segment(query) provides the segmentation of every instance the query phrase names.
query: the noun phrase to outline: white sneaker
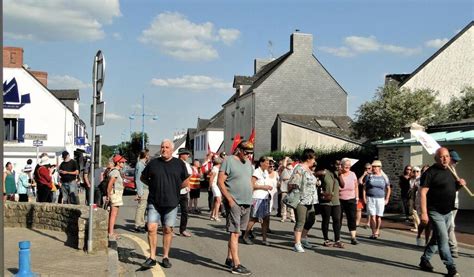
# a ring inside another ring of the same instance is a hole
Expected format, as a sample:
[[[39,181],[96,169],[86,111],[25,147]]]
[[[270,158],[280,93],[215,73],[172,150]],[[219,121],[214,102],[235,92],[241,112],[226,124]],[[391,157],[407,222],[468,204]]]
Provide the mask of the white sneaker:
[[[304,253],[305,251],[303,248],[302,244],[300,243],[296,243],[294,246],[294,251],[300,253]]]
[[[313,247],[306,239],[302,239],[301,241],[301,245],[305,248],[307,249],[311,249]]]
[[[420,238],[416,238],[416,242],[417,246],[422,247],[424,246],[424,244],[421,238],[420,236]]]

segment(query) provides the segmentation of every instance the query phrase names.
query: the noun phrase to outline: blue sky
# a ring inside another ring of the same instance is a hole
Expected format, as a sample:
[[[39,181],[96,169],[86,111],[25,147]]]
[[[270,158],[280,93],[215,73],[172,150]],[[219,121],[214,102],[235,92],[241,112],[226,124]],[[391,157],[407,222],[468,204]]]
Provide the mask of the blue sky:
[[[4,0],[4,45],[24,47],[24,61],[30,68],[49,72],[49,88],[79,88],[81,97],[81,118],[88,123],[92,96],[91,76],[93,56],[101,48],[106,58],[106,77],[104,87],[107,115],[106,125],[98,128],[105,144],[115,144],[129,137],[131,113],[141,114],[142,93],[145,95],[145,114],[156,114],[158,120],[146,116],[145,131],[149,134],[151,143],[157,144],[164,138],[171,138],[175,132],[196,126],[197,117],[210,118],[233,93],[232,85],[233,75],[252,75],[254,58],[278,57],[289,51],[290,35],[296,30],[314,35],[314,54],[349,94],[349,117],[353,115],[361,103],[371,99],[377,87],[382,86],[386,73],[410,73],[474,18],[474,1],[387,1],[383,0],[339,1],[216,1],[77,0],[32,1],[26,0]],[[132,131],[141,131],[141,117],[132,121]]]

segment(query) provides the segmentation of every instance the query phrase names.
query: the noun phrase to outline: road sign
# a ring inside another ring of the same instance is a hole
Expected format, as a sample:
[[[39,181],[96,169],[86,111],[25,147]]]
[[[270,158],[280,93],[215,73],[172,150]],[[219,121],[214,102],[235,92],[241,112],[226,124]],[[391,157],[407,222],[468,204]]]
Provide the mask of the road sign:
[[[96,135],[95,143],[94,156],[94,161],[95,167],[93,168],[97,168],[101,167],[101,157],[102,153],[101,142],[101,137],[100,135]]]
[[[95,59],[96,67],[94,67],[95,71],[93,72],[93,76],[94,80],[92,80],[96,82],[96,95],[99,99],[97,100],[102,101],[101,97],[102,95],[101,93],[104,82],[105,74],[105,58],[103,55],[101,50],[98,50],[97,55],[96,53]]]
[[[43,141],[41,140],[34,140],[33,142],[33,146],[38,147],[43,146]]]
[[[85,137],[76,137],[75,140],[75,144],[78,145],[85,145]]]
[[[96,107],[96,126],[101,126],[105,124],[105,102],[97,102]],[[91,106],[91,118],[90,120],[92,126],[93,124],[93,103]]]
[[[23,137],[26,140],[47,140],[47,134],[41,134],[29,133],[25,133]]]

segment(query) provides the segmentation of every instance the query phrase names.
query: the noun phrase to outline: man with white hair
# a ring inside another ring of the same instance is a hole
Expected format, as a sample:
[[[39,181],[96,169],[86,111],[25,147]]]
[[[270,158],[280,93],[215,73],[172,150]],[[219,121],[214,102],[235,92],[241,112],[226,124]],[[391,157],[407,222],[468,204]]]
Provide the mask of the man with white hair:
[[[180,194],[180,190],[188,186],[189,180],[189,175],[185,165],[181,160],[172,156],[174,150],[174,146],[171,140],[165,139],[161,144],[161,148],[160,152],[161,156],[150,161],[142,172],[141,179],[149,188],[149,193],[147,205],[148,215],[148,238],[150,249],[150,256],[142,265],[141,267],[150,268],[156,265],[156,257],[157,235],[158,222],[161,221],[163,228],[163,259],[161,265],[165,268],[169,268],[172,266],[169,260],[169,252],[171,245],[173,234],[173,227],[176,221]]]

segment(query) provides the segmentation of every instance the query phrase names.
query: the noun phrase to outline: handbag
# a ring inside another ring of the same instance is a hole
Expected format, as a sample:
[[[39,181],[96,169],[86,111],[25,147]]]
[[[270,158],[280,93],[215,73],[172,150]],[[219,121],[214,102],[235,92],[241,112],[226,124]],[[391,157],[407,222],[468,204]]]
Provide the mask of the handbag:
[[[56,192],[57,191],[57,187],[55,185],[53,181],[51,183],[51,190],[52,192]]]
[[[299,190],[300,189],[294,189],[286,195],[282,200],[283,203],[288,206],[294,209],[296,209],[296,208],[301,201],[301,194]]]

